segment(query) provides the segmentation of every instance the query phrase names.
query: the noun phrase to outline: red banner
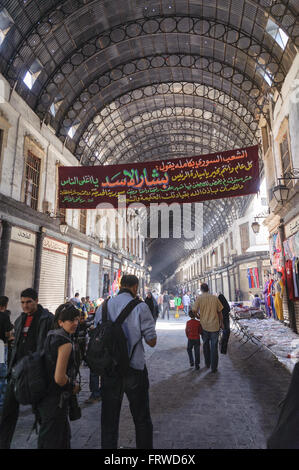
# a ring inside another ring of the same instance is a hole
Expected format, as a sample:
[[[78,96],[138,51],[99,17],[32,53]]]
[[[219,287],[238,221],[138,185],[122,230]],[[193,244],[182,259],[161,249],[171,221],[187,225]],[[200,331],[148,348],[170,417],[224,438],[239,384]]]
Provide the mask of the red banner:
[[[79,208],[93,209],[102,203],[110,203],[113,207],[118,208],[118,196],[125,196],[126,206],[133,203],[141,203],[146,206],[152,203],[182,203],[201,202],[206,200],[240,196],[256,193],[259,189],[258,145],[246,148],[194,157],[138,163],[130,163],[117,165],[78,167],[59,167],[59,207],[64,208]]]

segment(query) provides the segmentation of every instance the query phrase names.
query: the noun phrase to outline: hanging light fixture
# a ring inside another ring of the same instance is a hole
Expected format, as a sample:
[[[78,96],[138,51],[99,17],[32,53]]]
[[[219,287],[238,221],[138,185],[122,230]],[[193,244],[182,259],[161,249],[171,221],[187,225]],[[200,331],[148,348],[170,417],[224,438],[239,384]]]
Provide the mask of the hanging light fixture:
[[[255,234],[259,233],[260,229],[260,224],[256,221],[254,221],[251,225],[251,227],[253,231]]]
[[[289,192],[289,188],[281,183],[273,188],[273,194],[276,200],[279,204],[282,204],[288,200]]]

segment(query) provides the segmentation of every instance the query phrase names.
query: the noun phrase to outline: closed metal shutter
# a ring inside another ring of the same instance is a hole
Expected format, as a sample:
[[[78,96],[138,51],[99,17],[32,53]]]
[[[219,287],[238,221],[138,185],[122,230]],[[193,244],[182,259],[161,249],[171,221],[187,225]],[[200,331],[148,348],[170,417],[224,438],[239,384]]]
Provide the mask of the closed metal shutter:
[[[72,277],[72,296],[77,292],[79,293],[80,297],[86,297],[87,293],[86,294],[87,278],[87,259],[80,258],[75,256],[73,256]]]
[[[95,300],[98,299],[99,295],[99,264],[95,263],[91,263],[91,267],[90,284],[90,298],[91,300]]]
[[[39,303],[44,307],[48,309],[53,313],[55,313],[56,308],[61,304],[65,302],[66,266],[66,255],[58,252],[43,249],[42,255],[41,270],[39,293]]]

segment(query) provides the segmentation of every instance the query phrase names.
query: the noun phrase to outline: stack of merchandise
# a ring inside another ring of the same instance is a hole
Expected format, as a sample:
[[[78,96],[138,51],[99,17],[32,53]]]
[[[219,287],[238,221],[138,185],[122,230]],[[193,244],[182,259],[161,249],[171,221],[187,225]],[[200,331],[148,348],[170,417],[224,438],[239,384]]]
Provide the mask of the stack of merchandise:
[[[231,314],[236,320],[241,319],[248,319],[255,318],[262,319],[266,318],[266,316],[263,310],[254,307],[242,306],[234,306],[231,310]]]
[[[299,336],[286,326],[276,320],[270,318],[265,321],[258,319],[241,319],[237,321],[241,326],[246,328],[249,334],[254,335],[265,346],[270,349],[280,362],[292,373],[294,366],[299,359]]]

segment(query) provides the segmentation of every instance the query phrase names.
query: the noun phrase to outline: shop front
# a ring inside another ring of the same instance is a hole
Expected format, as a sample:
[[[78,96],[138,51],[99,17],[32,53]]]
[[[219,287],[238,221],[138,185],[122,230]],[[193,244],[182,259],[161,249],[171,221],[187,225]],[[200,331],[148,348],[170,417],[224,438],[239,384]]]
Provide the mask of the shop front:
[[[66,287],[67,257],[68,253],[68,244],[66,243],[51,237],[45,237],[43,241],[41,262],[41,266],[39,290],[39,301],[42,306],[48,309],[54,314],[56,309],[60,304],[65,303]]]
[[[106,258],[104,258],[103,261],[103,281],[102,285],[103,285],[102,297],[104,298],[108,296],[109,295],[111,280],[110,281],[111,273],[111,260]]]
[[[88,294],[91,300],[95,300],[98,299],[99,295],[99,291],[100,271],[100,256],[93,253],[91,255],[90,276],[89,294],[88,292]]]
[[[71,277],[72,295],[78,292],[81,298],[86,297],[87,293],[87,278],[88,256],[88,251],[78,247],[74,247],[73,252],[72,273]]]
[[[293,308],[295,315],[295,319],[297,332],[299,332],[299,216],[298,216],[285,225],[285,240],[283,243],[285,259],[285,274],[286,282],[285,286],[287,290],[290,305],[284,303],[286,309],[287,306]],[[288,314],[288,311],[284,310],[286,318]]]
[[[35,233],[17,226],[13,226],[11,230],[11,239],[9,244],[8,261],[6,276],[6,283],[5,294],[9,299],[9,308],[12,313],[11,321],[15,320],[21,311],[20,298],[20,294],[22,290],[33,286],[34,272],[35,249],[36,245],[36,235]]]

